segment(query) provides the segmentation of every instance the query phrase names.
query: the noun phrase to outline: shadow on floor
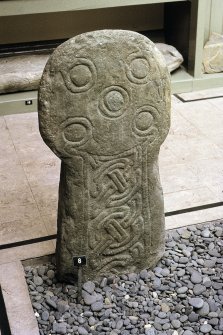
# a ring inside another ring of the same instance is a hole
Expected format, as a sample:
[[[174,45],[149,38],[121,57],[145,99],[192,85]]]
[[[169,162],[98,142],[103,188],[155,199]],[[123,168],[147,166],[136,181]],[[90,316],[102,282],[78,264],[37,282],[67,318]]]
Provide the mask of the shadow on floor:
[[[11,335],[9,324],[6,311],[5,305],[2,293],[1,286],[0,289],[0,331],[1,335]]]

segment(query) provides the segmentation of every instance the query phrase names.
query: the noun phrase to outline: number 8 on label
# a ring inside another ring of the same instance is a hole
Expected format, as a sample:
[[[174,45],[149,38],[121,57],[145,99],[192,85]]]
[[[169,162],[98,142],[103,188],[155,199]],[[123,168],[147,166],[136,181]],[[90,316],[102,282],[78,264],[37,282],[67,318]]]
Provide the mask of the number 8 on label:
[[[73,259],[73,265],[76,266],[81,266],[86,265],[86,256],[74,256]]]

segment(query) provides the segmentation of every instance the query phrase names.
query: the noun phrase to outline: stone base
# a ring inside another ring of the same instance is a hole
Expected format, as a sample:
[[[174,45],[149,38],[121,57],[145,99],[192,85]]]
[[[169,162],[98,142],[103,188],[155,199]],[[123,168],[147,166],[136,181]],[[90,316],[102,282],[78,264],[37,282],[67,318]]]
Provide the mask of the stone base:
[[[146,268],[150,268],[152,269],[158,262],[162,257],[165,251],[164,246],[159,249],[159,250],[160,251],[155,254],[151,255],[149,259],[145,260],[144,261],[145,266],[137,267],[133,266],[129,266],[124,269],[121,269],[119,272],[117,271],[112,272],[111,270],[102,274],[101,273],[97,273],[97,271],[91,271],[83,266],[82,269],[82,276],[83,282],[90,280],[95,280],[99,281],[103,277],[108,277],[112,275],[118,275],[116,276],[124,275],[130,273],[138,273]],[[56,267],[58,268],[57,277],[59,281],[73,284],[78,281],[78,268],[73,267],[73,271],[69,273],[61,272],[60,271],[60,267]]]

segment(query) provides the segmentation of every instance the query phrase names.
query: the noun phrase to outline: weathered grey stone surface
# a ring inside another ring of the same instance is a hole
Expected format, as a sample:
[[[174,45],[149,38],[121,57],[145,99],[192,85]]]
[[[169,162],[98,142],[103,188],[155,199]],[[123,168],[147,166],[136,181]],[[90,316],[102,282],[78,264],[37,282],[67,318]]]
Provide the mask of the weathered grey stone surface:
[[[223,35],[221,35],[217,33],[212,33],[208,42],[205,44],[203,54],[203,60],[204,72],[207,73],[214,73],[223,72]]]
[[[36,90],[38,89],[43,70],[49,57],[49,54],[37,54],[35,55],[19,55],[10,57],[0,58],[0,93],[9,93],[23,91],[32,90]]]
[[[182,64],[184,60],[183,57],[177,49],[173,46],[163,43],[156,43],[155,45],[163,55],[165,59],[169,72],[171,72],[177,69]]]
[[[164,59],[151,41],[138,33],[119,30],[102,30],[79,35],[58,47],[48,61],[40,84],[39,97],[39,123],[41,135],[46,143],[62,161],[59,195],[57,255],[57,268],[60,279],[67,279],[73,272],[72,256],[87,255],[87,264],[84,268],[84,280],[96,278],[103,274],[133,272],[154,265],[164,252],[164,215],[162,190],[159,179],[158,162],[159,149],[169,130],[170,108],[170,78]]]

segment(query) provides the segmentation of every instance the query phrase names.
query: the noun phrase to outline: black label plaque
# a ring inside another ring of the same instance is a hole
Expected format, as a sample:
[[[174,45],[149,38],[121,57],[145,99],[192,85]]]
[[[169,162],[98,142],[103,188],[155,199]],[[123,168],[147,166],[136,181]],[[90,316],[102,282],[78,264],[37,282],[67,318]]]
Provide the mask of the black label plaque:
[[[33,101],[31,100],[26,100],[25,103],[25,105],[32,105],[33,103]]]
[[[74,256],[73,258],[73,262],[74,266],[81,266],[86,265],[87,261],[86,260],[86,256]]]

